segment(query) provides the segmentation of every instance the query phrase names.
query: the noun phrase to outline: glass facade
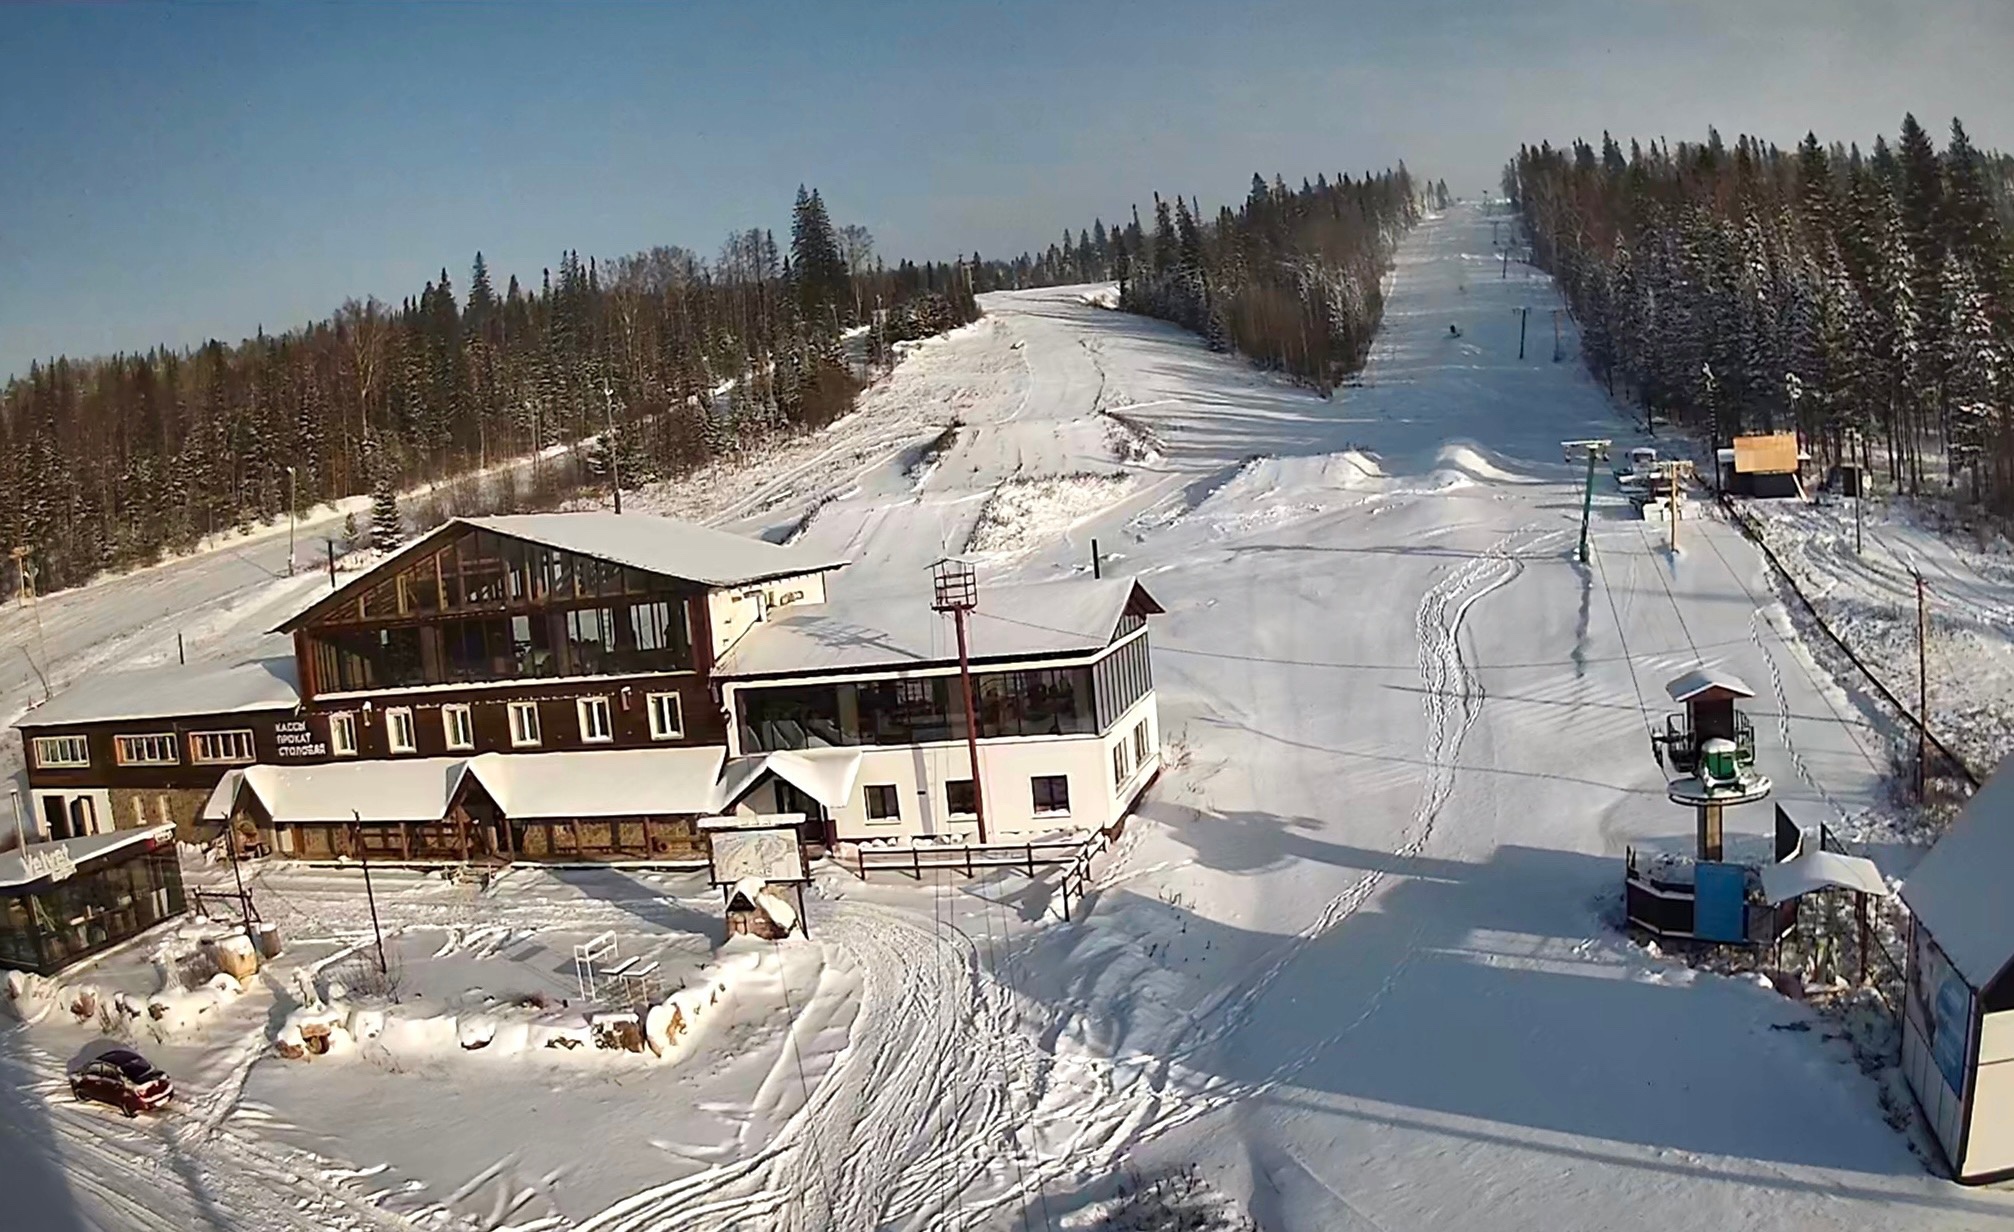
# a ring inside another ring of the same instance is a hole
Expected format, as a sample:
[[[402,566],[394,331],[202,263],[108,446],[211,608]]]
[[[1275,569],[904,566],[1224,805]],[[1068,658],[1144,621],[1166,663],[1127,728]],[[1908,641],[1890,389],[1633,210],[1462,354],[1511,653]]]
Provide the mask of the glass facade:
[[[0,964],[51,974],[75,961],[123,941],[186,910],[179,864],[172,844],[151,851],[135,848],[87,865],[67,879],[0,898]]]
[[[748,689],[737,694],[745,752],[864,745],[893,745],[964,739],[966,727],[960,682],[954,675],[921,678]],[[975,675],[980,737],[1089,734],[1095,732],[1090,668],[1065,668]]]
[[[338,692],[454,683],[688,670],[693,662],[684,594],[669,580],[595,559],[550,549],[478,530],[410,565],[363,595],[356,604],[309,627],[307,639],[319,691]]]
[[[1126,711],[1153,688],[1147,635],[1141,635],[1100,660],[1094,667],[1098,731],[1108,731]]]

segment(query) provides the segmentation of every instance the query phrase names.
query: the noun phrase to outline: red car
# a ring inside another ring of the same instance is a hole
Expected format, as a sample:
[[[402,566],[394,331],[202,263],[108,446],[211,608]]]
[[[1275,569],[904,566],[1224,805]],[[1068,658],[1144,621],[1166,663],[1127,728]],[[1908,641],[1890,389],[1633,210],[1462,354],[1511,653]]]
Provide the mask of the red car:
[[[162,1107],[173,1097],[174,1089],[169,1077],[139,1054],[127,1049],[111,1049],[70,1075],[71,1090],[76,1099],[104,1103],[120,1109],[130,1118]]]

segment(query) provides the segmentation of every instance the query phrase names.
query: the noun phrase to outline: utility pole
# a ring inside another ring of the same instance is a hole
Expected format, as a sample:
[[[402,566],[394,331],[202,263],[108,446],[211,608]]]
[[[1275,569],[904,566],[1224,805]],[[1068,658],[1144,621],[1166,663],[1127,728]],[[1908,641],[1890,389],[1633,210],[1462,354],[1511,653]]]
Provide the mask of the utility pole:
[[[620,515],[622,511],[621,487],[612,406],[612,385],[605,377],[604,386],[607,430],[604,439],[604,452],[609,464],[615,514]]]
[[[1849,429],[1848,447],[1853,463],[1855,479],[1855,489],[1853,497],[1855,520],[1855,555],[1862,554],[1862,510],[1868,478],[1867,470],[1861,464],[1862,440],[1859,428]]]
[[[287,571],[289,577],[294,575],[296,564],[297,491],[296,467],[289,465],[285,468],[288,479],[289,495],[289,549]]]
[[[1518,357],[1520,361],[1524,360],[1526,355],[1526,338],[1529,310],[1529,306],[1521,306],[1515,310],[1520,313],[1520,337]]]
[[[1097,541],[1094,537],[1091,541],[1091,557],[1094,579],[1102,578],[1100,554]]]
[[[1561,332],[1561,317],[1563,310],[1555,307],[1551,312],[1554,331],[1554,339],[1553,362],[1557,363],[1563,361],[1563,348]]]
[[[946,557],[933,566],[933,611],[951,613],[955,623],[974,809],[979,845],[987,845],[987,834],[984,812],[984,793],[979,764],[973,682],[969,664],[967,617],[976,606],[976,573],[969,563]]]
[[[1579,544],[1576,559],[1585,565],[1589,560],[1589,527],[1591,516],[1591,502],[1597,462],[1607,459],[1612,441],[1604,439],[1562,442],[1562,447],[1567,461],[1572,461],[1577,450],[1585,453],[1587,464],[1583,501],[1582,520]]]
[[[1505,245],[1502,251],[1502,271],[1500,275],[1500,280],[1507,280],[1507,271],[1509,251],[1508,245]]]
[[[362,839],[360,813],[353,809],[353,830],[356,836],[356,847],[362,867],[381,975],[388,975],[388,965],[386,960],[380,923],[376,909],[367,849]]]
[[[325,540],[327,551],[327,569],[331,590],[337,589],[335,542],[331,536]]]
[[[1916,589],[1918,614],[1917,633],[1919,676],[1919,699],[1918,714],[1919,742],[1917,772],[1917,787],[1919,801],[1923,799],[1927,790],[1927,765],[1929,749],[1928,725],[1927,648],[1927,592],[1925,582],[1920,571],[1912,569]]]
[[[1682,482],[1693,473],[1693,464],[1688,461],[1668,460],[1659,464],[1667,490],[1667,504],[1670,527],[1670,550],[1675,557],[1680,549],[1680,534],[1679,527],[1682,520]]]
[[[225,836],[241,908],[241,921],[248,940],[253,939],[252,916],[248,893],[243,880],[239,859],[236,818],[227,816],[225,823]]]

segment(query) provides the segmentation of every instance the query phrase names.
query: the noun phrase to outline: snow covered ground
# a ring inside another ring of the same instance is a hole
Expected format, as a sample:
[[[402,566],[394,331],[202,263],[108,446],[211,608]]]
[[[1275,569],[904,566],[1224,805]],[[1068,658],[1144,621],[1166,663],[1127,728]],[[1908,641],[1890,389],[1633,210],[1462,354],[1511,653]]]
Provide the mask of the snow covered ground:
[[[1697,973],[1626,944],[1615,928],[1624,847],[1686,845],[1692,818],[1665,799],[1646,735],[1667,709],[1662,682],[1703,660],[1749,680],[1763,768],[1804,823],[1860,819],[1884,804],[1888,739],[1799,645],[1752,545],[1698,504],[1680,556],[1611,494],[1596,500],[1593,567],[1573,563],[1579,479],[1557,442],[1625,431],[1575,362],[1517,361],[1517,308],[1558,302],[1544,278],[1499,279],[1482,217],[1463,208],[1427,223],[1402,246],[1382,333],[1362,382],[1326,401],[1205,350],[1190,334],[1100,307],[1099,287],[987,296],[985,320],[922,345],[847,418],[759,465],[719,468],[638,503],[843,552],[858,562],[840,584],[921,604],[927,563],[947,550],[979,553],[982,584],[1088,573],[1094,537],[1108,573],[1136,574],[1168,609],[1154,635],[1168,768],[1072,924],[1052,920],[1048,885],[1017,876],[861,883],[828,870],[810,900],[811,942],[790,941],[729,1032],[648,1078],[484,1069],[478,1053],[405,1074],[258,1058],[254,1028],[190,1061],[195,1121],[131,1127],[53,1099],[62,1061],[34,1029],[1,1035],[0,1168],[82,1226],[900,1229],[1081,1227],[1121,1178],[1187,1169],[1264,1228],[1945,1228],[2014,1225],[2014,1199],[1936,1180],[1826,1021],[1749,982]],[[561,953],[569,935],[613,924],[642,937],[699,933],[706,896],[687,878],[521,872],[465,900],[417,883],[392,895],[413,930],[513,928],[498,954]],[[267,870],[265,892],[300,905],[296,935],[355,933],[361,904],[349,874]],[[1900,876],[1917,850],[1883,842],[1870,854]],[[1763,833],[1769,811],[1733,810],[1729,828]],[[166,1196],[135,1203],[136,1176]]]

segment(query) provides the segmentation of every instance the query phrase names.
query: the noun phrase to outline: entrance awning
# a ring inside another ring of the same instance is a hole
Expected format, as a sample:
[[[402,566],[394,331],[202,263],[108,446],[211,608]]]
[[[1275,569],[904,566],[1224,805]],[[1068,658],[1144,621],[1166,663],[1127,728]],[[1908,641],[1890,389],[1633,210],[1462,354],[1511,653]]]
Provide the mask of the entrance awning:
[[[847,805],[858,778],[863,757],[862,750],[849,748],[820,749],[780,751],[732,759],[723,767],[717,801],[719,811],[731,808],[759,784],[765,775],[775,775],[829,809]]]
[[[1781,863],[1763,865],[1759,871],[1766,900],[1773,905],[1825,888],[1843,888],[1885,897],[1891,892],[1873,861],[1813,848]]]
[[[456,757],[407,760],[343,762],[308,766],[253,765],[226,773],[203,810],[204,821],[227,821],[235,805],[249,794],[274,824],[439,822],[446,814],[451,791],[464,760]]]
[[[605,817],[702,815],[713,812],[725,750],[717,746],[518,754],[483,753],[465,761],[451,799],[472,779],[508,818],[527,820]]]

